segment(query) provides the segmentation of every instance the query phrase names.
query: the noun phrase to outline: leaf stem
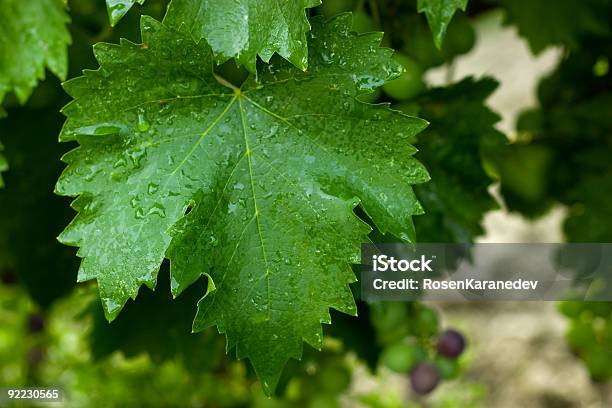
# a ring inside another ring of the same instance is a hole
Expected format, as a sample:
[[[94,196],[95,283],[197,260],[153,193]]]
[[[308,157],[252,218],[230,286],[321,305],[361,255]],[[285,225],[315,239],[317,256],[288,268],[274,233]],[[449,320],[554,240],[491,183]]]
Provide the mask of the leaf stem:
[[[231,89],[235,92],[233,93],[240,93],[240,89],[224,78],[216,74],[213,74],[216,81],[222,85]]]

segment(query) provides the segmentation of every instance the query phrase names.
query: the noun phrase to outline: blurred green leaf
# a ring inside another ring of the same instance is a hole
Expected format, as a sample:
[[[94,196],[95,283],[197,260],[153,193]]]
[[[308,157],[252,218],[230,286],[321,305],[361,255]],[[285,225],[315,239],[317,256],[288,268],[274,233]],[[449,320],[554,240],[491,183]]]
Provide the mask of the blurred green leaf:
[[[110,21],[113,26],[117,24],[133,6],[137,3],[141,5],[144,4],[145,0],[106,0],[108,13]]]
[[[45,77],[45,68],[49,68],[59,78],[64,79],[67,73],[67,47],[70,42],[70,36],[66,25],[70,20],[66,10],[66,3],[62,0],[4,0],[0,6],[0,69],[0,104],[8,92],[14,91],[20,103],[25,103],[38,81]]]
[[[453,16],[458,9],[465,11],[467,4],[467,0],[419,0],[417,5],[419,13],[425,13],[432,32],[434,37],[434,43],[439,50],[442,46],[442,45],[448,26]]]
[[[475,238],[483,233],[481,224],[484,214],[490,210],[497,208],[497,203],[487,190],[493,181],[483,168],[483,156],[487,153],[505,148],[506,137],[494,127],[500,117],[485,105],[487,99],[497,87],[497,82],[489,78],[479,79],[467,78],[459,82],[444,88],[436,88],[418,98],[415,102],[420,106],[419,115],[430,122],[430,126],[419,135],[417,146],[419,150],[418,156],[430,171],[432,179],[428,184],[416,186],[417,195],[425,208],[426,214],[415,219],[419,242],[473,242]]]
[[[570,48],[577,48],[582,38],[586,36],[605,36],[610,34],[610,2],[606,0],[585,0],[578,2],[571,0],[498,0],[506,11],[506,22],[516,24],[520,34],[526,38],[533,53],[537,54],[549,46],[566,46]]]

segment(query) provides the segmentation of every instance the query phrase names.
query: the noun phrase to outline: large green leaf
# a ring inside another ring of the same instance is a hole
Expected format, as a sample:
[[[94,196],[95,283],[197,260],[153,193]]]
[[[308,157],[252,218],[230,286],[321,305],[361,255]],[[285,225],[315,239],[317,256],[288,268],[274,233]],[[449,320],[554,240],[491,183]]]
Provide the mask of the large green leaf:
[[[141,5],[144,4],[145,0],[106,0],[107,5],[107,9],[110,21],[113,26],[118,23],[133,6],[137,3]]]
[[[407,240],[415,240],[411,216],[423,212],[410,185],[429,179],[422,165],[411,156],[417,151],[410,143],[427,122],[389,109],[386,105],[369,105],[355,100],[358,94],[371,91],[399,74],[402,68],[391,60],[391,50],[379,48],[381,34],[356,35],[350,32],[350,15],[344,15],[326,23],[316,18],[309,41],[309,71],[303,72],[279,58],[259,71],[257,83],[252,77],[239,89],[213,74],[213,51],[206,45],[146,17],[142,22],[143,45],[122,41],[121,45],[98,44],[94,50],[102,68],[66,83],[65,89],[76,99],[63,110],[68,117],[60,140],[78,140],[81,146],[63,158],[69,165],[55,187],[61,195],[80,196],[72,205],[80,213],[59,238],[63,243],[80,246],[81,267],[79,281],[97,279],[108,319],[115,318],[129,297],[135,298],[142,283],[154,288],[159,265],[166,254],[172,263],[172,290],[176,296],[205,273],[209,278],[208,293],[201,302],[194,326],[196,331],[215,324],[228,338],[228,345],[237,347],[238,357],[250,357],[266,389],[271,391],[287,358],[300,356],[303,339],[317,348],[321,345],[321,322],[329,322],[329,307],[354,314],[355,305],[348,284],[355,279],[348,262],[358,262],[360,246],[370,229],[351,212],[359,202],[381,230]]]
[[[234,58],[254,73],[258,54],[266,63],[276,52],[301,69],[306,69],[308,61],[308,51],[306,35],[310,28],[304,9],[317,6],[321,0],[239,0],[228,4],[222,1],[172,0],[163,23],[189,32],[197,39],[207,39],[219,63]]]
[[[67,46],[70,42],[70,36],[65,24],[69,21],[64,0],[3,0],[0,6],[0,69],[0,104],[8,92],[13,91],[21,103],[25,103],[39,80],[45,77],[45,67],[49,68],[54,74],[63,79],[67,71]]]
[[[417,6],[420,13],[425,13],[425,14],[434,37],[434,41],[438,49],[440,49],[449,24],[457,9],[465,11],[467,4],[467,0],[418,0]]]

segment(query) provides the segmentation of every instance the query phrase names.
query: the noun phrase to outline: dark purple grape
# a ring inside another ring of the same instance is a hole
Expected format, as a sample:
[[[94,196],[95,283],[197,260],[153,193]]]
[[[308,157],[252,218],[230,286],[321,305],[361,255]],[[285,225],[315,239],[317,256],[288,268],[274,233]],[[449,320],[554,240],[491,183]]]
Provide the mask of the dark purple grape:
[[[418,394],[421,395],[427,394],[436,388],[440,380],[440,373],[438,368],[431,364],[424,362],[420,362],[410,374],[410,380],[413,391]]]
[[[28,321],[28,325],[30,333],[37,333],[43,330],[45,326],[45,324],[44,320],[41,315],[34,314],[30,315]]]
[[[439,336],[437,344],[437,349],[440,355],[449,358],[457,358],[464,351],[466,343],[464,338],[462,334],[455,330],[450,329],[446,330]]]
[[[5,269],[7,270],[2,270],[0,273],[0,281],[3,285],[10,286],[11,286],[17,283],[17,277],[14,271],[10,269]]]

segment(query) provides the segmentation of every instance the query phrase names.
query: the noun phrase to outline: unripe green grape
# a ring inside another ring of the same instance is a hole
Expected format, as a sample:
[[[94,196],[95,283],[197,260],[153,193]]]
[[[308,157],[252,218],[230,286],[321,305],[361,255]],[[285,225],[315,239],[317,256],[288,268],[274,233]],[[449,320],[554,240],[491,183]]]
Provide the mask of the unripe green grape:
[[[547,187],[547,175],[549,163],[551,161],[553,153],[548,147],[539,145],[526,145],[517,143],[509,146],[504,154],[504,160],[499,160],[497,164],[501,175],[503,189],[523,201],[536,204],[542,202],[546,193]],[[525,177],[526,173],[530,177]]]
[[[407,20],[405,25],[404,38],[404,45],[401,51],[412,58],[424,69],[426,69],[443,64],[445,61],[443,53],[436,48],[433,42],[431,31],[426,23],[421,22],[420,17]]]
[[[402,54],[394,54],[394,60],[403,66],[405,71],[397,78],[383,85],[383,89],[386,94],[395,99],[401,101],[409,99],[420,93],[424,88],[424,84],[422,80],[422,71],[419,65],[414,60],[407,56]]]
[[[594,336],[592,324],[587,323],[579,321],[574,321],[567,335],[569,344],[575,348],[579,350],[586,349],[590,347],[594,344],[596,344],[596,340]]]
[[[353,0],[324,0],[319,8],[321,13],[327,18],[330,18],[344,12],[351,11],[353,8]]]
[[[435,364],[438,368],[442,378],[446,380],[454,379],[459,375],[460,371],[460,367],[456,359],[450,359],[441,357],[436,359]]]
[[[584,302],[580,301],[566,301],[559,304],[559,309],[562,314],[568,317],[572,317],[573,318],[577,317],[581,314],[584,309]]]
[[[374,304],[371,308],[371,319],[373,324],[376,328],[378,341],[382,344],[392,344],[403,339],[412,332],[412,327],[411,316],[409,312],[409,308],[406,303],[385,302],[380,304]]]
[[[425,337],[434,335],[438,333],[439,327],[439,320],[438,315],[436,311],[430,308],[425,306],[421,306],[418,310],[416,318],[416,325],[417,335]]]
[[[442,48],[442,52],[447,61],[458,55],[467,53],[474,46],[476,39],[475,32],[467,18],[456,18],[450,23]]]
[[[593,66],[593,74],[598,77],[603,77],[608,74],[609,70],[609,61],[607,57],[601,56],[597,59],[597,60]]]
[[[398,342],[386,348],[381,355],[381,362],[392,371],[399,373],[406,373],[413,369],[417,363],[425,357],[425,353],[419,346],[405,343],[406,342]]]
[[[410,318],[408,309],[406,303],[396,302],[388,302],[386,303],[376,304],[372,306],[372,314],[374,323],[380,331],[385,331],[392,330],[403,323],[407,322]]]

